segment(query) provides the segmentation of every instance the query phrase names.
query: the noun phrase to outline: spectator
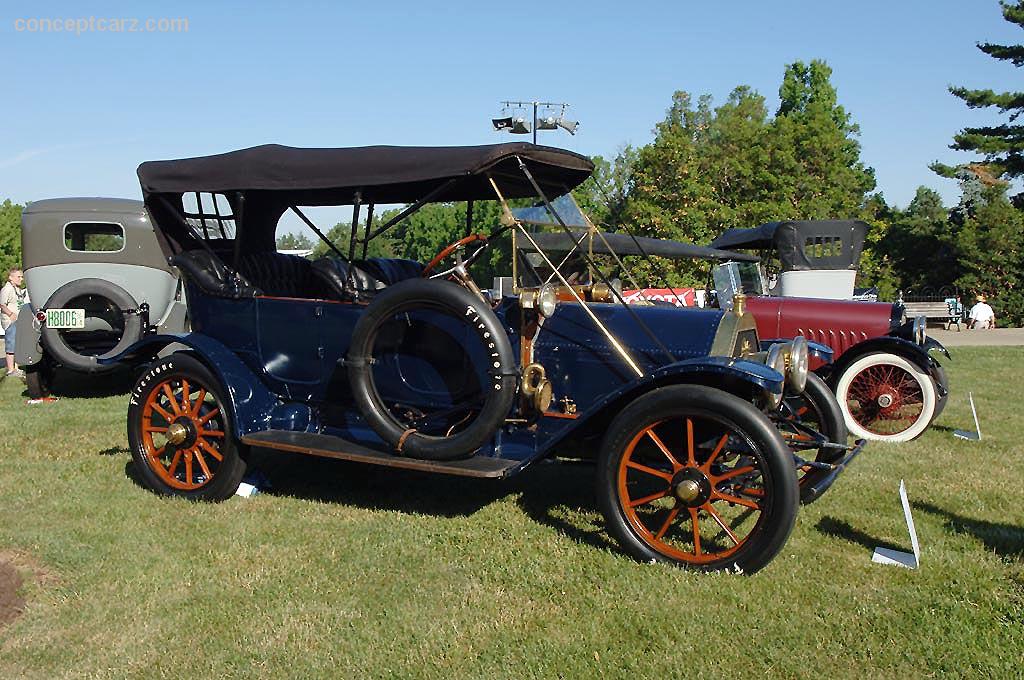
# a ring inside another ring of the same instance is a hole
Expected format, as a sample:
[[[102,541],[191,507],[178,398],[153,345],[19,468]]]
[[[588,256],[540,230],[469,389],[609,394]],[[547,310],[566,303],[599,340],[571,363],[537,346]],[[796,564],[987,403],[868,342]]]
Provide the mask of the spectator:
[[[993,308],[987,304],[987,298],[983,295],[979,294],[976,298],[977,302],[971,309],[969,313],[970,322],[969,327],[973,328],[990,329],[995,327],[995,316]]]
[[[21,376],[25,375],[16,367],[14,357],[16,339],[14,322],[17,318],[19,310],[26,298],[26,290],[23,286],[24,277],[21,269],[15,268],[9,271],[7,281],[0,290],[0,323],[5,333],[5,343],[7,376]]]

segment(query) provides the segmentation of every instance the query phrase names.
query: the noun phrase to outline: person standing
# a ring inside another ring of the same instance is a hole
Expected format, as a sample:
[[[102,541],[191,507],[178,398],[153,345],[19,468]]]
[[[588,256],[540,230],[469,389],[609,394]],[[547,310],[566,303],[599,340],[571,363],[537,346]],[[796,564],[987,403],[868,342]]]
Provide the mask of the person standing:
[[[13,268],[8,273],[7,281],[0,290],[0,324],[4,330],[5,336],[6,366],[6,376],[20,376],[24,374],[15,366],[15,322],[18,316],[19,309],[26,299],[26,290],[23,286],[24,276],[21,268]]]
[[[995,316],[994,311],[991,306],[987,304],[987,298],[983,295],[979,294],[976,298],[977,302],[971,309],[969,313],[970,324],[970,328],[990,329],[995,327]]]

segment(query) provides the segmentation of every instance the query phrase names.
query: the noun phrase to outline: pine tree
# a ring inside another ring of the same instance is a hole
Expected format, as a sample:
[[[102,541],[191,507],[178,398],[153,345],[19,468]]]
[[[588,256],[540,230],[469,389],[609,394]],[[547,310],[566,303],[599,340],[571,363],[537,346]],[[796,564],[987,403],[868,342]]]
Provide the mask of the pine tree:
[[[982,170],[995,177],[1016,178],[1024,175],[1024,125],[1015,124],[1016,119],[1024,112],[1024,92],[996,92],[991,89],[971,89],[962,86],[948,88],[952,94],[962,100],[971,108],[997,108],[1001,114],[1009,114],[1008,122],[999,125],[963,128],[955,137],[950,149],[980,153],[984,159],[981,163],[962,166],[949,166],[936,162],[930,167],[943,177],[955,177],[965,169],[976,171]],[[1005,45],[990,43],[978,43],[978,49],[996,59],[1010,62],[1016,67],[1024,66],[1024,45]],[[1000,2],[1004,20],[1024,29],[1024,0],[1012,3]]]

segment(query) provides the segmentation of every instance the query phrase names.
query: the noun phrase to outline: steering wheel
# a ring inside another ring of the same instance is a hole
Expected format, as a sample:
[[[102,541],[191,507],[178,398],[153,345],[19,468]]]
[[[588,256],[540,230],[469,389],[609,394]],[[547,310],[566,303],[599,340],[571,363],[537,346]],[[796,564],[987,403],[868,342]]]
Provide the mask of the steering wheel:
[[[472,265],[486,249],[488,239],[485,234],[476,233],[467,236],[452,243],[443,249],[424,267],[421,275],[425,278],[437,278],[457,272],[465,273],[465,269]],[[437,274],[432,273],[441,262],[454,254],[456,258],[456,265]],[[475,242],[481,243],[464,261],[462,257],[462,251]]]

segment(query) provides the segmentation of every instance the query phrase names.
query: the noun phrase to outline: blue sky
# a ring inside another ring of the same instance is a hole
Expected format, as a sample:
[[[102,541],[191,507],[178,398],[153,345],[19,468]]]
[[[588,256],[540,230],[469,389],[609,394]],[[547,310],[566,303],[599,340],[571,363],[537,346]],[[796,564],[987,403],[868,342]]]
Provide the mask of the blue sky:
[[[1002,20],[995,0],[892,0],[699,3],[676,2],[386,2],[332,3],[295,1],[284,3],[99,3],[6,3],[0,10],[0,56],[8,100],[0,110],[0,195],[19,202],[63,195],[139,196],[134,169],[143,160],[208,154],[269,142],[306,146],[481,144],[513,139],[492,131],[489,120],[504,99],[539,99],[571,102],[570,116],[582,121],[578,134],[542,133],[541,142],[612,157],[622,145],[648,143],[675,90],[712,94],[720,104],[735,85],[748,84],[765,96],[773,112],[785,63],[823,58],[832,66],[840,100],[861,127],[862,159],[876,170],[878,186],[890,203],[905,206],[921,183],[940,190],[948,204],[957,200],[957,186],[930,173],[930,161],[962,162],[969,157],[947,149],[953,133],[965,125],[999,120],[993,113],[969,110],[945,91],[950,83],[1019,90],[1021,73],[982,54],[974,45],[979,40],[1021,42],[1020,31]],[[187,33],[43,33],[16,30],[18,18],[187,17]]]

